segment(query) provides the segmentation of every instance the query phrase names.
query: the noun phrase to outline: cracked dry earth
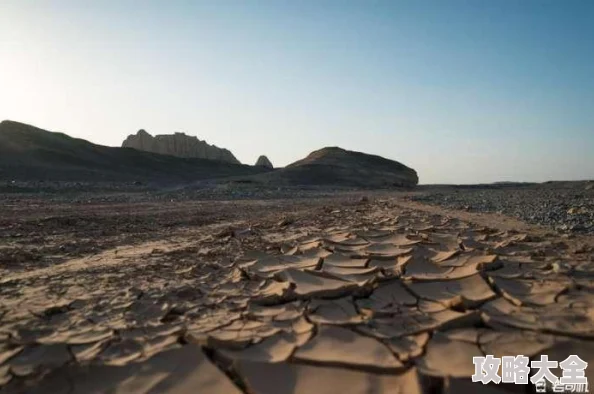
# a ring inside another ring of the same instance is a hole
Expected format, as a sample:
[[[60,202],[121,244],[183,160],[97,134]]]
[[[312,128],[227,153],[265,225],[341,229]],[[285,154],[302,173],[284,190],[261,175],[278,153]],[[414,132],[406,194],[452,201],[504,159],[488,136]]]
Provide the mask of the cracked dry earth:
[[[558,362],[575,353],[590,364],[594,359],[594,260],[591,246],[543,232],[505,230],[409,205],[393,197],[319,210],[277,224],[223,229],[207,224],[172,240],[120,247],[50,267],[5,274],[0,284],[0,392],[87,393],[251,393],[255,394],[364,393],[476,393],[532,392],[529,386],[472,384],[473,356],[525,355],[533,358],[545,353]],[[585,372],[592,381],[592,367]]]

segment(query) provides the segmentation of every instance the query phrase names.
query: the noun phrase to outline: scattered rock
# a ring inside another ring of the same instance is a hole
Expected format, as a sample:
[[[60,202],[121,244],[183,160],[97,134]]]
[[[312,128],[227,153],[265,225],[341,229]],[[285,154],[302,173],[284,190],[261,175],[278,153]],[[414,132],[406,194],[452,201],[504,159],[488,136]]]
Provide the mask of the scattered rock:
[[[278,223],[279,228],[280,227],[284,227],[292,224],[295,223],[295,219],[291,217],[287,217],[283,219]]]
[[[585,187],[583,182],[562,182],[558,183],[518,185],[485,185],[469,186],[465,188],[455,188],[451,190],[434,190],[411,197],[416,201],[443,206],[449,209],[457,209],[475,212],[502,212],[533,224],[548,226],[560,232],[576,234],[580,233],[587,234],[594,234],[594,199],[593,188],[585,189],[593,185],[589,183]]]

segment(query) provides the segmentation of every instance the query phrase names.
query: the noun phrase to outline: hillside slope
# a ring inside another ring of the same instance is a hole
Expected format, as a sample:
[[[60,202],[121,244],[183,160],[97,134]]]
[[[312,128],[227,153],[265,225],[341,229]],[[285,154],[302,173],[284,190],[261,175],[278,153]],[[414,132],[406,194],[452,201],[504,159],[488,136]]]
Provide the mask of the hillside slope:
[[[81,139],[74,138],[62,133],[51,132],[28,125],[12,121],[2,121],[0,125],[0,179],[19,180],[91,181],[129,181],[134,180],[172,182],[179,182],[263,173],[266,168],[240,165],[205,159],[188,159],[140,151],[129,148],[119,148],[97,145]]]
[[[418,177],[416,171],[398,162],[374,155],[351,151],[336,147],[328,147],[313,152],[303,159],[293,163],[286,167],[275,171],[259,175],[251,178],[266,183],[300,185],[328,185],[358,187],[411,187],[418,184]]]

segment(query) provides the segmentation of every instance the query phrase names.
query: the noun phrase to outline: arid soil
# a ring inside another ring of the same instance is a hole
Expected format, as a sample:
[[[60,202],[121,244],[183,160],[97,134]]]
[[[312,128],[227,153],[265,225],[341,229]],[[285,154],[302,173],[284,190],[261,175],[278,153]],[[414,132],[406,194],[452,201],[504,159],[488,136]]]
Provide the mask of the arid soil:
[[[594,181],[581,181],[579,182],[550,182],[539,184],[504,184],[478,185],[463,187],[425,187],[424,191],[415,195],[414,199],[421,202],[438,205],[447,208],[463,210],[474,212],[490,212],[513,216],[531,223],[547,226],[561,233],[571,233],[594,234]]]
[[[472,357],[486,354],[540,356],[559,361],[574,353],[591,364],[594,358],[594,236],[560,233],[504,215],[443,208],[410,200],[408,193],[388,192],[309,193],[290,198],[213,199],[175,198],[175,193],[121,192],[107,193],[1,194],[0,219],[0,392],[81,393],[305,393],[421,393],[530,392],[530,386],[472,384]],[[593,367],[585,373],[594,382]]]

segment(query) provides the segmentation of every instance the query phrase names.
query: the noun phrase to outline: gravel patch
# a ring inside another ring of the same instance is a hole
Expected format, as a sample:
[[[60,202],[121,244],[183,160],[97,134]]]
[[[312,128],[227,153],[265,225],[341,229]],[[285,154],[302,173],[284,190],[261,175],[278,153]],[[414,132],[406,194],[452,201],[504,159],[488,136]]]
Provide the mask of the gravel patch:
[[[527,186],[512,187],[508,186],[463,187],[437,188],[412,197],[412,200],[451,209],[465,210],[472,212],[481,212],[498,213],[518,218],[527,222],[550,227],[562,233],[571,233],[594,234],[594,182],[564,182],[559,184],[549,183]]]

